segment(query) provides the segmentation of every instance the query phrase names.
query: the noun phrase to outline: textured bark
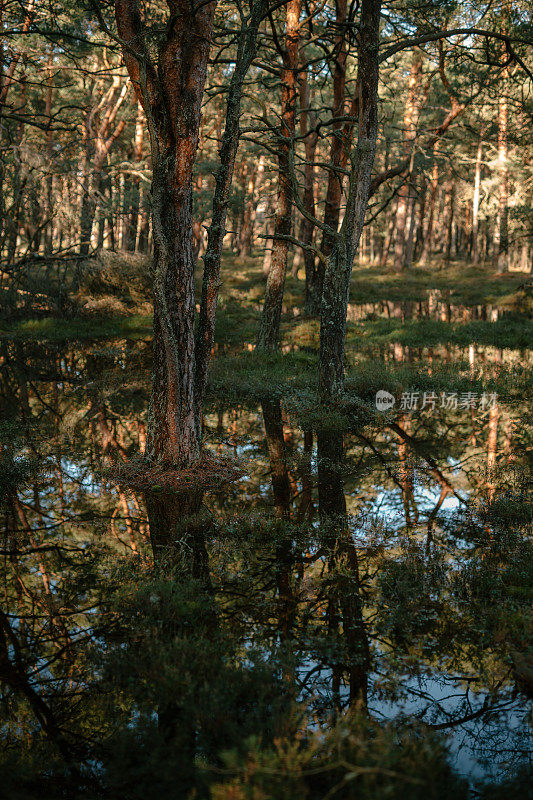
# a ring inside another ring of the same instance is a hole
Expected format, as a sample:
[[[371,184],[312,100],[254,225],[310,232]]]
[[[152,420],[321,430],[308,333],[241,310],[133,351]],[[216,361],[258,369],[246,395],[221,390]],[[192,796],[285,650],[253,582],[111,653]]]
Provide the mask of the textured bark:
[[[494,238],[495,258],[498,273],[506,273],[509,268],[508,206],[509,185],[508,164],[508,145],[507,136],[508,108],[504,82],[498,101],[498,175],[499,181],[498,214],[495,239]]]
[[[300,120],[300,131],[304,142],[305,154],[303,204],[308,216],[303,217],[300,230],[300,240],[310,248],[313,242],[314,226],[312,219],[315,215],[315,195],[314,191],[315,173],[314,163],[318,137],[316,129],[316,116],[310,107],[311,96],[307,72],[302,73],[300,81],[300,95],[301,99]],[[310,249],[304,249],[303,254],[305,274],[305,313],[312,316],[318,315],[320,310],[321,288],[319,280],[320,271],[317,262],[316,254]]]
[[[280,139],[278,146],[278,194],[271,259],[266,288],[264,303],[258,333],[257,348],[267,350],[277,350],[279,342],[279,331],[288,256],[289,243],[287,239],[291,232],[291,219],[293,200],[293,192],[290,165],[290,157],[295,129],[297,90],[297,78],[299,34],[300,0],[289,0],[286,7],[286,44],[283,56]]]
[[[473,199],[472,204],[472,234],[471,249],[472,261],[475,266],[479,260],[479,243],[478,239],[479,233],[479,212],[480,200],[481,178],[482,157],[483,145],[483,133],[482,131],[478,144],[476,156]]]
[[[194,317],[192,187],[192,176],[198,141],[202,100],[207,71],[211,34],[216,3],[209,3],[196,10],[185,2],[172,3],[172,15],[166,24],[166,35],[159,48],[157,65],[151,60],[144,37],[145,33],[137,0],[116,0],[115,7],[118,32],[125,43],[124,58],[133,84],[147,117],[150,134],[153,168],[152,198],[153,202],[154,275],[153,284],[154,312],[153,369],[146,449],[147,457],[185,467],[197,460],[200,450],[200,435],[196,418]]]
[[[341,228],[327,266],[322,297],[319,366],[319,389],[322,400],[330,399],[342,393],[344,384],[344,365],[346,320],[350,278],[354,258],[363,228],[371,185],[371,176],[375,154],[378,129],[379,29],[381,1],[377,0],[362,0],[358,54],[359,133],[357,145],[351,156],[351,166],[345,214]]]
[[[407,99],[405,108],[403,124],[404,132],[404,140],[403,145],[405,158],[410,157],[416,135],[416,129],[420,102],[419,93],[422,70],[422,59],[421,54],[418,50],[414,52],[409,79]],[[408,211],[412,198],[412,190],[409,174],[398,192],[398,204],[396,214],[396,234],[394,258],[394,271],[401,271],[405,265],[406,257],[406,225],[408,217]]]
[[[193,274],[195,261],[192,210],[193,169],[198,145],[202,101],[207,71],[216,0],[195,7],[185,0],[169,3],[171,14],[166,24],[165,37],[160,40],[157,63],[151,59],[145,37],[146,32],[137,0],[114,0],[118,32],[123,41],[124,58],[130,77],[147,118],[153,167],[152,204],[152,222],[154,249],[153,296],[154,300],[153,375],[145,454],[151,459],[185,467],[198,460],[201,444],[201,409],[213,339],[220,275],[220,262],[227,207],[239,137],[240,106],[244,79],[255,54],[257,31],[266,9],[262,2],[255,3],[239,37],[235,66],[228,93],[224,131],[220,152],[220,165],[216,174],[212,216],[204,262],[204,272],[197,337],[194,333],[195,304]]]

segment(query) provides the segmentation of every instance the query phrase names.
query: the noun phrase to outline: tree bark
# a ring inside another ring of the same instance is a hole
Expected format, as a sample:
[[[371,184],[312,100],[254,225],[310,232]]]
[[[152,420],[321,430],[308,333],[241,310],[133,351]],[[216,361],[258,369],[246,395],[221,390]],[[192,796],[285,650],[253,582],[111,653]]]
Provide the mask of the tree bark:
[[[477,265],[479,258],[479,243],[478,239],[479,233],[479,214],[481,182],[482,153],[483,149],[483,132],[482,130],[479,140],[476,155],[473,199],[472,204],[472,240],[471,244],[472,264]]]
[[[505,96],[506,86],[505,80],[498,101],[498,169],[499,183],[498,214],[495,238],[494,242],[496,267],[499,274],[508,272],[509,266],[508,203],[509,185],[508,162],[508,144],[507,135],[508,113],[507,97]]]
[[[290,167],[290,156],[293,145],[292,140],[295,131],[299,34],[300,0],[289,0],[286,6],[286,44],[283,56],[281,114],[281,128],[278,149],[278,194],[270,268],[268,275],[264,303],[258,332],[257,347],[262,350],[277,350],[279,343],[279,333],[289,245],[287,237],[291,234],[291,219],[293,199],[293,191]]]
[[[359,133],[357,145],[352,154],[346,209],[340,232],[336,237],[333,251],[328,261],[324,281],[321,310],[320,348],[319,359],[319,389],[322,400],[332,399],[343,392],[346,321],[349,287],[353,262],[363,227],[369,197],[378,129],[379,31],[381,0],[362,0],[358,54]]]
[[[419,93],[422,65],[422,58],[420,50],[416,50],[413,55],[408,87],[408,94],[406,103],[403,123],[404,131],[404,141],[403,146],[405,159],[410,157],[416,132],[419,104]],[[408,215],[408,211],[413,195],[409,172],[398,193],[398,203],[396,215],[396,236],[394,256],[394,270],[399,273],[405,265],[406,251],[406,226]]]
[[[137,0],[116,0],[115,9],[118,32],[124,43],[124,57],[131,79],[148,120],[153,164],[152,215],[154,246],[154,274],[153,283],[154,317],[152,385],[148,422],[146,454],[151,460],[187,467],[198,459],[200,451],[200,433],[197,422],[195,389],[194,292],[193,275],[194,265],[192,211],[192,176],[198,142],[201,110],[216,2],[207,3],[197,10],[185,2],[172,3],[173,13],[166,24],[166,36],[159,48],[157,67],[150,58],[145,40],[145,31]]]
[[[195,303],[193,273],[195,264],[192,210],[193,169],[198,145],[202,102],[207,71],[216,2],[200,3],[196,8],[185,0],[169,3],[172,12],[166,24],[166,34],[159,47],[157,64],[152,60],[145,40],[146,30],[137,0],[115,0],[116,21],[129,74],[147,118],[150,137],[153,172],[152,197],[152,221],[154,248],[153,299],[154,303],[153,370],[146,447],[147,458],[181,467],[191,465],[199,458],[201,443],[201,410],[213,340],[220,276],[220,262],[229,194],[240,134],[239,121],[244,79],[255,55],[258,28],[267,11],[263,2],[254,3],[238,38],[235,67],[229,86],[219,165],[215,178],[212,216],[204,262],[202,293],[196,340],[194,334]]]

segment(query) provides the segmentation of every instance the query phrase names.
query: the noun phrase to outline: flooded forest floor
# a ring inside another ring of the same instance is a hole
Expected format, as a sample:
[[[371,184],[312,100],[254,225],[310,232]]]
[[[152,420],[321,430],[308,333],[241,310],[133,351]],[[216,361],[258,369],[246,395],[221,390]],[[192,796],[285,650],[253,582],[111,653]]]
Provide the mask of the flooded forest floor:
[[[0,322],[0,491],[2,507],[2,600],[0,606],[0,668],[3,741],[0,784],[9,797],[210,798],[214,800],[324,800],[328,798],[528,798],[532,792],[533,582],[531,277],[520,272],[502,276],[463,264],[437,265],[400,275],[362,265],[355,269],[348,312],[346,392],[336,408],[322,408],[317,399],[318,322],[303,315],[303,280],[287,277],[279,355],[253,352],[265,286],[260,259],[226,259],[203,425],[206,454],[235,465],[233,479],[207,484],[172,553],[153,562],[145,494],[120,481],[120,468],[144,450],[150,381],[151,319],[145,262],[114,255],[92,264],[76,292],[61,300],[62,315],[48,296],[29,291],[15,300],[16,313]]]

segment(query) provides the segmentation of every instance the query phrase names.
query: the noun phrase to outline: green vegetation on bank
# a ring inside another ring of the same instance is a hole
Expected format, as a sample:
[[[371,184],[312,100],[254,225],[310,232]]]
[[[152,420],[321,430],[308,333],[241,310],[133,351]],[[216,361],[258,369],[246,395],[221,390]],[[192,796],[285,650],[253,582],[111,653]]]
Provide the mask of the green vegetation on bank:
[[[348,324],[347,347],[358,348],[395,342],[412,347],[452,344],[467,346],[471,343],[516,349],[529,348],[533,339],[533,322],[529,313],[532,302],[529,276],[523,273],[494,276],[485,269],[462,264],[453,264],[441,269],[434,265],[397,274],[378,267],[359,266],[354,269],[350,301],[354,305],[396,303],[411,304],[413,308],[403,309],[402,315],[389,318],[367,309],[362,311],[362,319]],[[151,332],[151,317],[149,303],[149,263],[146,259],[105,255],[98,263],[90,262],[77,293],[72,297],[68,314],[64,316],[46,316],[39,318],[0,319],[0,337],[63,340],[143,336]],[[216,326],[216,343],[227,346],[254,345],[256,337],[265,282],[259,258],[238,259],[228,254],[224,259],[220,297]],[[287,279],[282,327],[282,345],[318,348],[318,321],[302,317],[304,281],[291,275]],[[436,302],[458,305],[498,307],[498,320],[472,319],[461,322],[418,316],[414,307],[418,302],[427,303],[431,292]]]

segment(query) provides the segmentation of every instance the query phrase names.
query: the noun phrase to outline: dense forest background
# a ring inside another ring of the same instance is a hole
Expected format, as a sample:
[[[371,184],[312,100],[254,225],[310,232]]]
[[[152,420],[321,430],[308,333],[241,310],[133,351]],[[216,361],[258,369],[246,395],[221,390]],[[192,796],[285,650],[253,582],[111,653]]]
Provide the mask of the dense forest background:
[[[379,124],[374,188],[358,257],[364,263],[409,270],[411,265],[466,259],[491,271],[531,270],[531,82],[523,61],[530,29],[528,4],[504,3],[393,3],[383,11]],[[22,3],[2,2],[1,248],[3,289],[43,292],[61,298],[77,284],[83,258],[109,252],[148,254],[152,246],[150,209],[151,159],[146,117],[128,79],[109,4]],[[314,246],[327,256],[331,247],[326,230],[302,215],[303,208],[321,223],[332,225],[342,212],[341,185],[353,139],[356,116],[355,7],[341,0],[336,4],[302,4],[294,31],[286,30],[285,8],[279,8],[260,24],[257,51],[245,81],[240,149],[232,186],[225,246],[240,259],[260,248],[268,272],[272,249],[289,248],[289,268],[302,279],[308,272],[308,310],[313,311],[313,272],[321,268]],[[204,254],[225,111],[225,103],[240,26],[239,8],[226,3],[218,5],[202,116],[194,182],[194,239],[196,256]],[[286,204],[283,239],[272,240],[280,202]],[[465,30],[447,38],[437,38],[432,31]],[[476,27],[497,36],[469,34]],[[289,149],[293,182],[287,173]],[[283,94],[294,92],[294,103]]]

